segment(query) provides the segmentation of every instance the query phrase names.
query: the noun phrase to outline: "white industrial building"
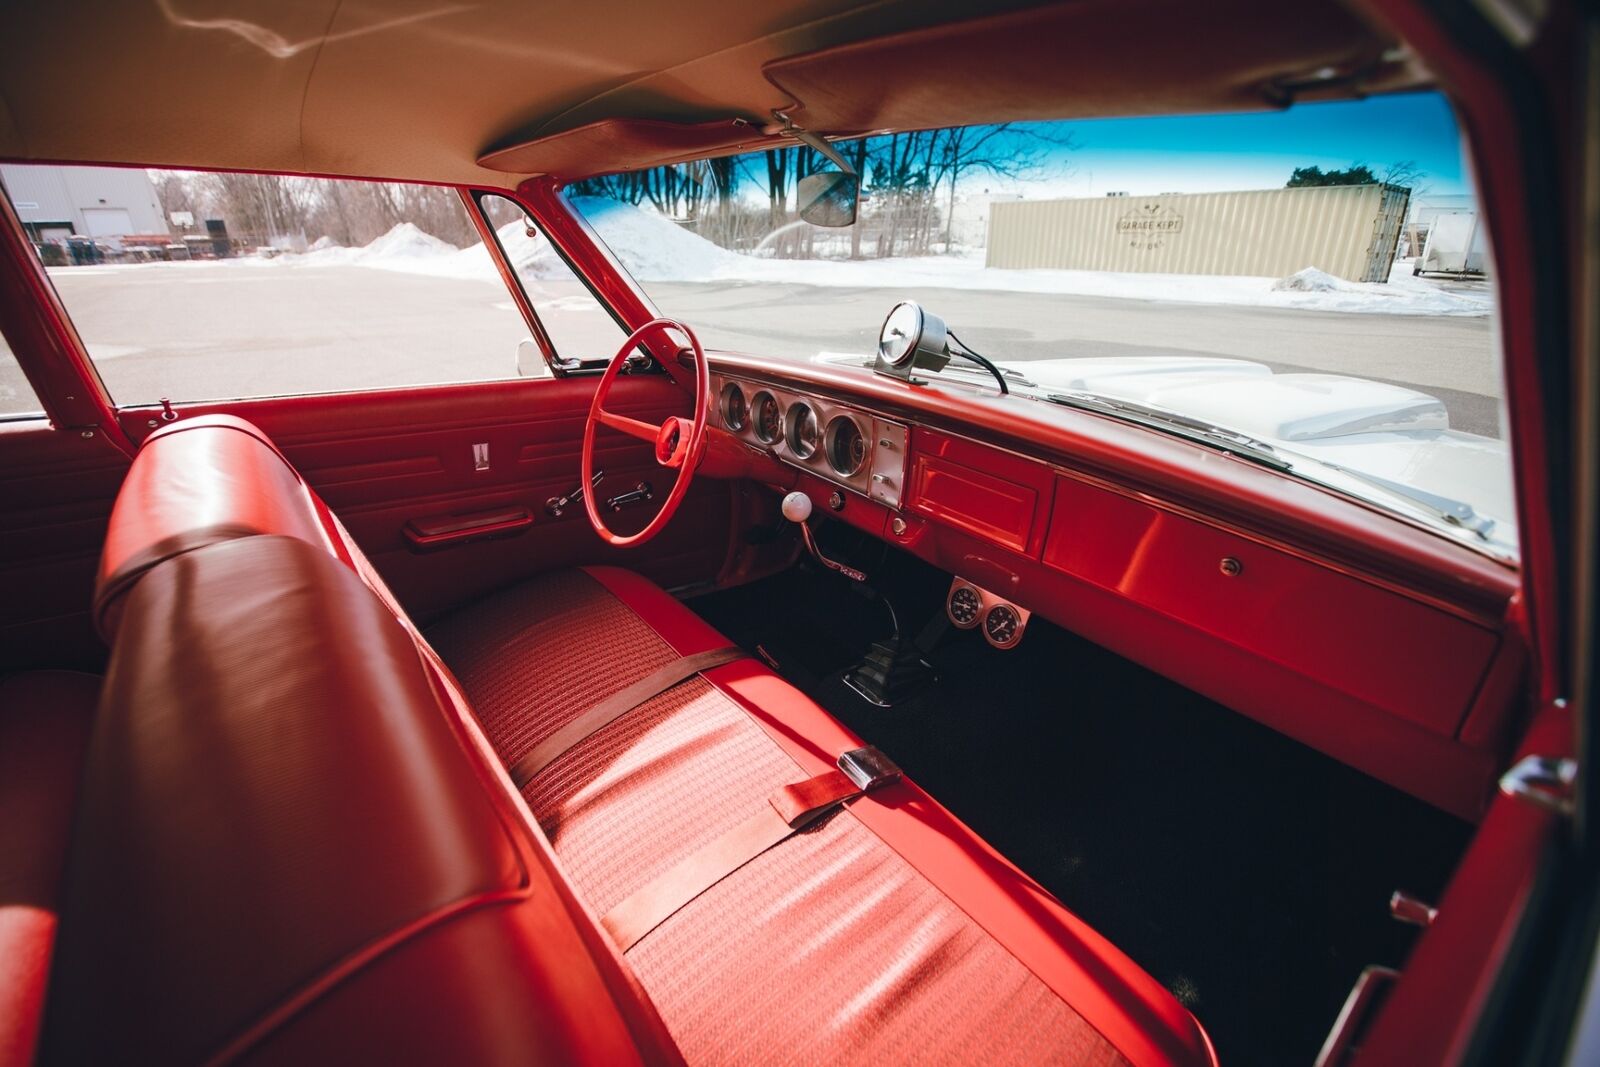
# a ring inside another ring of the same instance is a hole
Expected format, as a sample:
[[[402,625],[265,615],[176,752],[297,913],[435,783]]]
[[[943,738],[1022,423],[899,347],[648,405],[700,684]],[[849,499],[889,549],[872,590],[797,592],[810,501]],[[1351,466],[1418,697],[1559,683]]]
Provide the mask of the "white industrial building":
[[[65,244],[69,237],[87,237],[118,251],[122,237],[169,234],[154,185],[145,169],[133,168],[0,164],[0,177],[30,238],[38,244]]]
[[[987,188],[978,194],[958,194],[951,211],[950,228],[952,244],[970,247],[983,247],[987,240],[991,207],[996,202],[1022,201],[1021,193],[991,193]]]

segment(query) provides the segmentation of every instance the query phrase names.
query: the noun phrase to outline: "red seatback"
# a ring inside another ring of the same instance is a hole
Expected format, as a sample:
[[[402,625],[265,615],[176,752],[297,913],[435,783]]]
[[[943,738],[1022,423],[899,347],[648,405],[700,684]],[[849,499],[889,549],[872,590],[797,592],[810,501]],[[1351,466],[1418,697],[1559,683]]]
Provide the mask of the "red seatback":
[[[502,1062],[679,1062],[675,1046],[634,978],[557,869],[552,851],[511,786],[454,681],[340,525],[271,442],[247,421],[206,415],[153,434],[136,458],[113,511],[95,594],[96,620],[113,648],[70,855],[40,1060],[82,1062],[136,1056],[164,1062],[225,1058],[306,1059]]]
[[[317,517],[313,496],[296,471],[261,432],[246,421],[228,415],[210,415],[173,424],[152,435],[135,458],[112,510],[96,583],[93,617],[101,634],[109,643],[118,631],[121,598],[145,571],[173,557],[211,543],[261,534],[282,534],[325,546],[330,544]]]
[[[129,1053],[156,1062],[195,1062],[241,1054],[283,1061],[331,1041],[355,1060],[414,1059],[421,1048],[448,1059],[465,1052],[484,1062],[628,1062],[642,1059],[627,1020],[519,826],[499,807],[448,714],[408,632],[352,571],[324,550],[295,537],[241,537],[185,552],[147,569],[127,594],[89,755],[61,910],[61,927],[41,1049],[43,1062],[109,1062]]]

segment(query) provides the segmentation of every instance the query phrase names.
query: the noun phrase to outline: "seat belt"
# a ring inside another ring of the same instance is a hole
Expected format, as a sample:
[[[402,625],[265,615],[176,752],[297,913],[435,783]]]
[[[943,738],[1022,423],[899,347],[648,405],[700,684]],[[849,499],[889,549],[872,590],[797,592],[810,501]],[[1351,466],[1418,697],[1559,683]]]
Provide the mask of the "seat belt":
[[[755,814],[694,852],[614,906],[600,921],[621,952],[627,951],[682,908],[747,863],[845,803],[873,789],[898,781],[902,774],[895,764],[871,746],[847,751],[838,758],[837,769],[779,788]]]
[[[646,701],[672,688],[696,674],[743,657],[744,653],[736,646],[725,646],[682,657],[672,661],[600,702],[542,741],[510,768],[509,774],[519,791],[535,778],[539,773],[577,744]]]

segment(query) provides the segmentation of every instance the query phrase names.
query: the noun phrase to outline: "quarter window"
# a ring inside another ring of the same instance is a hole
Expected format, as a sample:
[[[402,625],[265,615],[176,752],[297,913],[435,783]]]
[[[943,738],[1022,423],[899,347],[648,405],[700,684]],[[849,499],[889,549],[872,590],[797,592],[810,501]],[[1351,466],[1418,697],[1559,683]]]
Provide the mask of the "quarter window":
[[[517,204],[504,197],[487,193],[478,200],[523,288],[561,360],[587,362],[605,360],[615,354],[627,334]],[[533,354],[525,348],[521,360],[524,374],[529,373],[528,363]]]

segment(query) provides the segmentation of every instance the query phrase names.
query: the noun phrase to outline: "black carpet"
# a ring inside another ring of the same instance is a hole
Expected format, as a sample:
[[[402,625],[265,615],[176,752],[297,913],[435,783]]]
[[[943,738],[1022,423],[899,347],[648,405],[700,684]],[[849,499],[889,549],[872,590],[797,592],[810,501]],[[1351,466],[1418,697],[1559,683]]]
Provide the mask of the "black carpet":
[[[890,628],[885,607],[858,595],[838,576],[807,564],[772,579],[691,601],[692,607],[748,651],[760,646],[788,679],[900,764],[917,782],[1170,989],[1206,1026],[1226,1067],[1311,1064],[1355,977],[1368,963],[1402,964],[1416,931],[1387,917],[1387,899],[1399,887],[1435,902],[1470,834],[1471,827],[1038,618],[1016,649],[993,651],[977,632],[948,631],[931,654],[941,680],[922,696],[887,711],[867,704],[841,683],[841,673]],[[853,557],[889,596],[910,636],[941,609],[949,577],[894,549],[857,545]]]

